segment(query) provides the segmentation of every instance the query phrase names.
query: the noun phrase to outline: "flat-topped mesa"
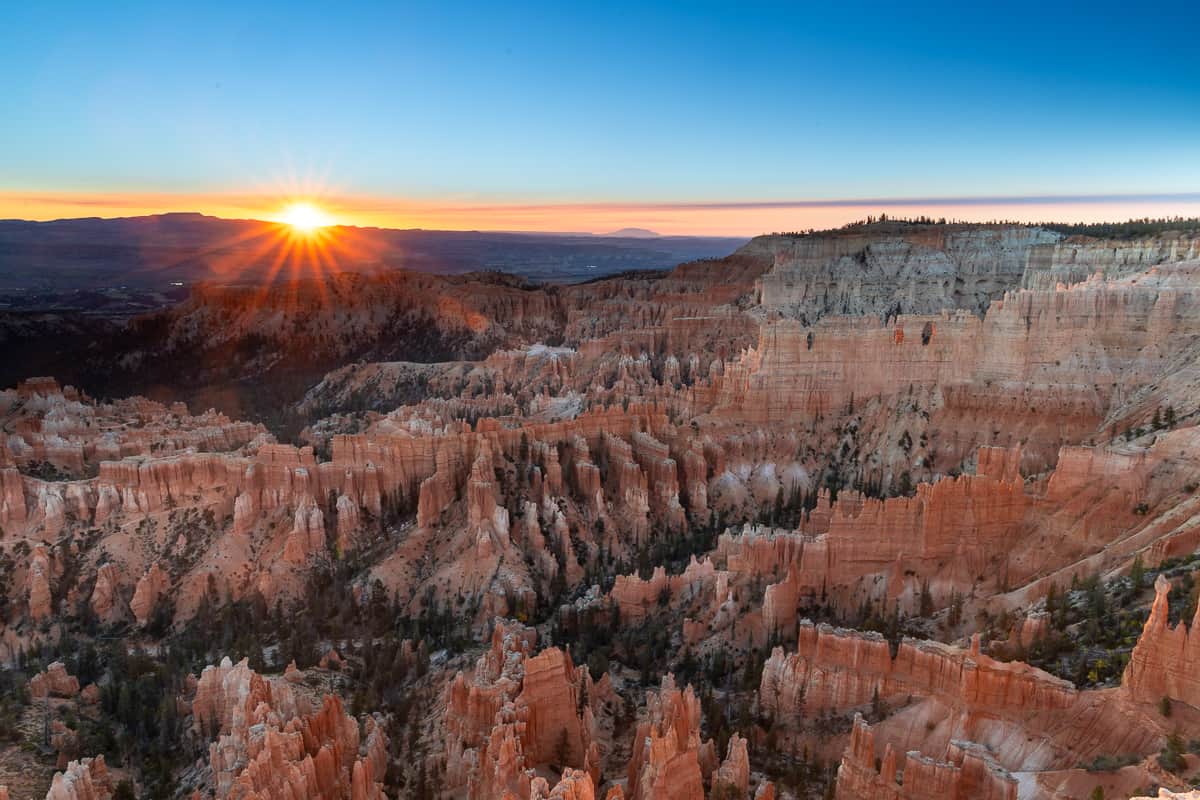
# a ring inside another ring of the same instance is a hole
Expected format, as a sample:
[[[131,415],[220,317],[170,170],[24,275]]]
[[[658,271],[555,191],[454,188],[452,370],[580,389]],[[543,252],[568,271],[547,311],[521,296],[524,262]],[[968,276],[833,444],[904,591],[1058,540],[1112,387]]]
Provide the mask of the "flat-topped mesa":
[[[1189,627],[1183,620],[1172,628],[1169,623],[1169,603],[1170,581],[1161,575],[1155,581],[1155,599],[1141,636],[1133,650],[1122,678],[1122,689],[1134,700],[1145,703],[1158,703],[1165,697],[1200,709],[1200,630],[1196,626],[1200,621],[1199,608]]]
[[[955,742],[951,744],[946,761],[937,761],[914,751],[905,755],[896,753],[890,744],[877,757],[873,731],[860,715],[856,714],[849,742],[838,770],[836,795],[837,800],[861,800],[866,797],[888,800],[1017,800],[1018,781],[1001,767],[985,748],[973,743]]]
[[[843,630],[804,621],[800,626],[797,651],[789,655],[777,646],[764,666],[759,693],[760,704],[778,716],[800,713],[843,712],[871,703],[874,696],[883,699],[898,696],[936,697],[947,706],[971,713],[988,712],[993,714],[1024,713],[1068,708],[1074,704],[1079,692],[1069,683],[1021,662],[999,662],[979,652],[977,639],[969,651],[936,642],[903,639],[893,659],[888,643],[880,634]]]

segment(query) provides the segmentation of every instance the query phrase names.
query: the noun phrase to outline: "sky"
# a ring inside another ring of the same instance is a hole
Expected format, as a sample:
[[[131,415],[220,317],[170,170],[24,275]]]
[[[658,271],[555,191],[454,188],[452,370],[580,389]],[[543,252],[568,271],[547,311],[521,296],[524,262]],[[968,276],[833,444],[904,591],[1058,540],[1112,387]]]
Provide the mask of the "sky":
[[[1200,12],[1195,3],[1119,4],[676,3],[141,3],[47,2],[5,4],[0,14],[0,217],[43,219],[190,210],[230,217],[269,217],[295,197],[311,198],[340,223],[399,227],[596,231],[635,225],[669,233],[748,234],[829,226],[876,213],[1017,219],[1093,220],[1200,213]]]

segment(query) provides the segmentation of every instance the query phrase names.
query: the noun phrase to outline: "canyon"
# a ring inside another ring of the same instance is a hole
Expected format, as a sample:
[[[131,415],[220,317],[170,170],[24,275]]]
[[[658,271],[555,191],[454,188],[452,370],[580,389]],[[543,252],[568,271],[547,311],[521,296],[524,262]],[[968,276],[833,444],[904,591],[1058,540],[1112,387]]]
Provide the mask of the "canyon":
[[[137,318],[80,364],[53,377],[31,370],[0,393],[0,659],[13,682],[12,730],[60,729],[41,757],[55,776],[16,787],[1,743],[0,778],[11,797],[112,798],[129,787],[193,798],[391,797],[532,800],[863,798],[1058,800],[1188,791],[1200,763],[1200,637],[1193,637],[1200,541],[1200,234],[1189,230],[1101,240],[1038,226],[885,222],[755,238],[727,257],[575,284],[536,284],[504,274],[346,273],[272,286],[201,284],[181,304]],[[118,748],[108,728],[157,743]],[[150,696],[146,720],[133,709]]]

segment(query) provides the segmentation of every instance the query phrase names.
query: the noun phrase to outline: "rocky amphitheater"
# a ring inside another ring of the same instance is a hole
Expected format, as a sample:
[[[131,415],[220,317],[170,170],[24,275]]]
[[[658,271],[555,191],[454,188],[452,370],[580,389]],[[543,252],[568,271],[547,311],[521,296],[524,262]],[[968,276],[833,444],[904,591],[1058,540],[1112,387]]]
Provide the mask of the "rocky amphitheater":
[[[270,381],[264,364],[319,352],[334,360],[403,330],[445,344],[454,360],[346,360],[284,403],[304,425],[295,436],[146,387],[145,396],[103,397],[38,374],[0,392],[0,656],[11,678],[0,752],[0,799],[99,800],[118,797],[571,800],[779,799],[1044,800],[1187,796],[1200,776],[1200,634],[1192,639],[1200,549],[1200,236],[1173,232],[1107,241],[1030,226],[890,224],[819,233],[758,237],[729,258],[685,264],[664,275],[629,275],[565,286],[406,274],[344,275],[269,296],[240,287],[205,286],[154,320],[163,337],[107,356],[133,376],[229,371],[223,355],[252,335],[261,355],[238,366],[244,392]],[[150,752],[125,744],[128,731],[162,743]]]

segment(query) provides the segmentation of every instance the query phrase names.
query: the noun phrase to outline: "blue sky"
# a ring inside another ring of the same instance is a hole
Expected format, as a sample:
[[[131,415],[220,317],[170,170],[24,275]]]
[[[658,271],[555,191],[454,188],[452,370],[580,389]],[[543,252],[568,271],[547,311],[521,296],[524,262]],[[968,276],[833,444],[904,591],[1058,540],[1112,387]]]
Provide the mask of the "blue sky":
[[[1200,10],[1181,3],[1139,9],[1127,4],[1045,5],[896,4],[524,3],[485,4],[117,3],[8,3],[0,19],[0,189],[9,193],[176,193],[187,195],[258,192],[301,186],[350,197],[421,202],[566,203],[1183,193],[1200,191]]]

